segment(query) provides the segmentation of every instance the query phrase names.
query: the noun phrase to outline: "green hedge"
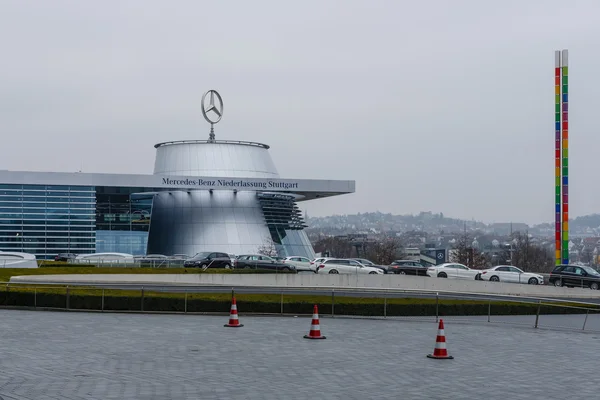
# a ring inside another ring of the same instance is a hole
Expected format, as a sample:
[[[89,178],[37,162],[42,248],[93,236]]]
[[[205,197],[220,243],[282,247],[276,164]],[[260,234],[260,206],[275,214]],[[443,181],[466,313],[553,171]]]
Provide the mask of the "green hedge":
[[[131,266],[111,266],[107,264],[98,266],[87,264],[79,264],[59,262],[53,262],[49,264],[38,265],[43,269],[55,269],[59,270],[64,269],[66,274],[76,268],[86,271],[83,273],[173,273],[202,273],[237,274],[268,273],[272,274],[293,273],[297,271],[286,271],[271,269],[236,269],[210,268],[203,270],[199,268],[181,267],[170,267],[166,266],[158,267],[152,267],[151,265]],[[139,270],[144,270],[143,272]]]
[[[66,309],[68,295],[53,293],[37,293],[22,291],[0,291],[0,306],[16,306]],[[439,301],[439,316],[447,316],[488,315],[488,302],[449,302]],[[387,304],[386,316],[436,316],[436,303],[418,303],[396,304]],[[144,296],[143,311],[181,312],[185,310],[184,295],[177,297]],[[335,315],[366,316],[382,316],[384,311],[383,303],[340,303],[334,305]],[[104,296],[104,311],[142,311],[142,300],[140,296],[129,297],[125,296]],[[494,302],[491,306],[491,315],[534,315],[537,311],[537,304]],[[230,301],[199,299],[190,298],[187,302],[187,312],[214,312],[227,313],[230,309]],[[281,313],[281,306],[279,302],[237,300],[239,313]],[[69,294],[68,299],[70,309],[102,310],[102,297],[98,295]],[[284,302],[284,314],[311,314],[313,303],[306,301]],[[540,310],[540,314],[581,314],[582,310],[572,308],[544,306]],[[331,302],[318,303],[320,314],[331,314]]]

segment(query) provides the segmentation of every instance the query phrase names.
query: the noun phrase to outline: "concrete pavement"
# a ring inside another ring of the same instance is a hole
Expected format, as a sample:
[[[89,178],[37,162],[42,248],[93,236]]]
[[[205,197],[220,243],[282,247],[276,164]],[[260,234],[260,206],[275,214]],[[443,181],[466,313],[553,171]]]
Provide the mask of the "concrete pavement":
[[[0,397],[5,400],[96,399],[142,400],[299,399],[340,399],[489,400],[586,399],[597,398],[596,372],[597,358],[594,349],[598,346],[600,334],[571,331],[534,330],[529,326],[474,324],[447,319],[446,330],[448,350],[455,360],[441,361],[427,359],[425,355],[433,350],[437,326],[432,322],[321,318],[321,330],[328,338],[319,342],[302,339],[310,327],[310,318],[248,317],[239,311],[244,328],[234,329],[224,328],[227,317],[178,315],[138,315],[19,311],[0,310],[1,331],[0,352]],[[546,324],[567,325],[572,321],[580,322],[581,316],[544,316]],[[595,315],[590,324],[600,325]]]

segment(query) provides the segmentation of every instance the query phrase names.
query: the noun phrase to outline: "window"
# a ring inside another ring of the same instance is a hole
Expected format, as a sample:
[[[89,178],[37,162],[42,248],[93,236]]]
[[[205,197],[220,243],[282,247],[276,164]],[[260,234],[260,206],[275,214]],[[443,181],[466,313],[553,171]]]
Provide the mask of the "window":
[[[510,269],[507,267],[498,267],[496,270],[496,271],[501,272],[510,272]]]
[[[594,269],[590,267],[583,267],[584,271],[588,273],[589,275],[596,276],[596,277],[600,276],[600,273]]]

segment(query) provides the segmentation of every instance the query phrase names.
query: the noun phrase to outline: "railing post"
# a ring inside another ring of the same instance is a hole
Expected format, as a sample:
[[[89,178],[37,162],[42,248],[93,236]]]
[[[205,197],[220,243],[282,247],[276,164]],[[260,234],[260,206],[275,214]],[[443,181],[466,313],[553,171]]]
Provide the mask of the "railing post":
[[[439,321],[439,292],[436,292],[436,323],[440,322]]]
[[[541,306],[541,300],[538,301],[538,306],[536,316],[534,328],[538,329],[539,318]]]
[[[587,311],[586,309],[586,314],[582,329],[583,330],[585,330],[585,328],[587,321],[589,313],[589,308]]]
[[[144,288],[142,285],[141,290],[141,310],[143,313],[144,309]]]
[[[335,298],[335,296],[334,289],[333,291],[332,289],[331,306],[331,313],[332,319],[334,316]]]
[[[283,292],[281,292],[280,303],[280,314],[283,315],[284,313],[283,295]]]
[[[69,310],[70,306],[69,301],[70,303],[70,295],[69,286],[67,286],[66,289],[66,309]]]
[[[491,322],[491,299],[489,299],[488,304],[488,317],[487,321],[488,323]]]
[[[184,313],[187,313],[187,290],[184,295]]]
[[[103,313],[104,309],[105,295],[105,289],[102,289],[101,304],[101,310]]]
[[[387,295],[384,294],[384,319],[387,318]]]
[[[34,308],[37,308],[37,288],[34,288]]]

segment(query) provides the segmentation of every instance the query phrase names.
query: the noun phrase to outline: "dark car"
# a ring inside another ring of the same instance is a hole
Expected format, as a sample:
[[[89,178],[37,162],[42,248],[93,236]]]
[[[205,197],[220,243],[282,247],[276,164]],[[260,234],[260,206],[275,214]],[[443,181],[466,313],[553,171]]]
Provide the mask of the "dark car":
[[[588,287],[593,290],[598,290],[600,286],[600,273],[591,267],[576,265],[557,265],[551,273],[549,279],[549,284],[556,286],[579,287]]]
[[[184,267],[199,268],[225,268],[227,269],[231,268],[231,264],[232,262],[230,257],[227,253],[217,252],[202,252],[197,254],[193,257],[185,261],[184,262]]]
[[[427,267],[423,266],[419,261],[413,260],[397,260],[392,262],[388,268],[388,272],[390,273],[408,275],[428,276],[427,273]]]
[[[358,258],[354,258],[352,259],[356,261],[367,267],[371,267],[381,269],[386,275],[388,272],[388,266],[378,265],[367,259]]]
[[[59,253],[59,254],[55,256],[55,261],[63,261],[67,262],[70,260],[74,260],[77,256],[77,254],[71,253]]]
[[[271,257],[263,255],[239,255],[235,261],[235,268],[256,269],[273,269],[277,271],[295,271],[295,266],[278,261]]]

